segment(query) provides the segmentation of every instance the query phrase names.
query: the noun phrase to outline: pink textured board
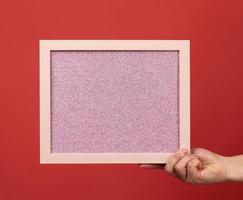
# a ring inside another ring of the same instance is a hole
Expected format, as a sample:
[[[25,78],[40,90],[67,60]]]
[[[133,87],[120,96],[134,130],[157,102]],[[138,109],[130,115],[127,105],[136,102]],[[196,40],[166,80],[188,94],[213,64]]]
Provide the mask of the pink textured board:
[[[133,163],[165,163],[170,155],[180,148],[190,148],[190,76],[189,41],[185,40],[40,40],[40,163]]]
[[[112,152],[117,153],[128,152],[132,153],[157,152],[173,152],[177,150],[179,145],[179,51],[51,51],[51,152],[56,153],[89,153],[93,152],[97,153]]]

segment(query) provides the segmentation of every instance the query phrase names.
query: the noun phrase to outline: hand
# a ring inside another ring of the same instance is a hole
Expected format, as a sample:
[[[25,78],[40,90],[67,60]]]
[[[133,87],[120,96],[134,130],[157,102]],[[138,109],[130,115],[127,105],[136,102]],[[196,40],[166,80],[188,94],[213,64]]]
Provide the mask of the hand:
[[[190,152],[186,149],[182,149],[178,151],[170,157],[169,157],[165,167],[165,171],[169,174],[178,178],[183,181],[187,183],[194,184],[205,184],[221,182],[228,181],[243,181],[243,156],[227,157],[221,156],[205,149],[200,148],[196,148]],[[141,167],[154,168],[162,168],[161,165],[141,165]]]
[[[205,149],[197,148],[190,152],[185,149],[180,150],[170,157],[165,167],[165,171],[171,175],[175,176],[184,181],[188,183],[195,184],[206,184],[211,183],[222,182],[227,180],[227,172],[225,158],[219,155],[209,151]]]

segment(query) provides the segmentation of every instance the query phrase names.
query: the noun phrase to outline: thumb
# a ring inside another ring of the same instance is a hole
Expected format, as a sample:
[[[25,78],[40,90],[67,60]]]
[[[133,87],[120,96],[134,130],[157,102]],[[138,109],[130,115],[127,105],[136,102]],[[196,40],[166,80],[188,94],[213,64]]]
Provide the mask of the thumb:
[[[205,163],[210,163],[215,159],[216,155],[216,154],[208,150],[201,148],[195,148],[197,149],[192,149],[191,152],[193,154],[202,162]]]

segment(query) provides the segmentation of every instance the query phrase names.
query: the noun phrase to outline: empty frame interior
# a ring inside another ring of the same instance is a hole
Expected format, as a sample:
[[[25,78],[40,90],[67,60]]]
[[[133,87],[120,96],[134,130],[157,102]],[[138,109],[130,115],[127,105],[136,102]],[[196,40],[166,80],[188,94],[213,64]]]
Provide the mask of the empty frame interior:
[[[179,51],[51,51],[51,153],[124,153],[173,152],[177,150],[179,146]]]

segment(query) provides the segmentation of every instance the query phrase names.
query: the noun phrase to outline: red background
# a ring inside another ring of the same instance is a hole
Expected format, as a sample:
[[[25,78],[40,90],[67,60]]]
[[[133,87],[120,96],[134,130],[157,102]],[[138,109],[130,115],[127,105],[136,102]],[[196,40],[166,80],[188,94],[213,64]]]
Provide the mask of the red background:
[[[191,39],[191,129],[192,147],[204,147],[219,153],[230,155],[243,153],[243,28],[242,24],[243,16],[243,4],[241,0],[97,0],[53,0],[37,0],[12,1],[1,1],[0,12],[0,106],[0,199],[7,200],[52,199],[128,199],[184,199],[243,199],[243,185],[234,183],[205,186],[195,186],[187,185],[167,175],[161,170],[154,170],[142,169],[135,165],[39,165],[39,120],[38,97],[39,88],[38,39],[44,39]]]

